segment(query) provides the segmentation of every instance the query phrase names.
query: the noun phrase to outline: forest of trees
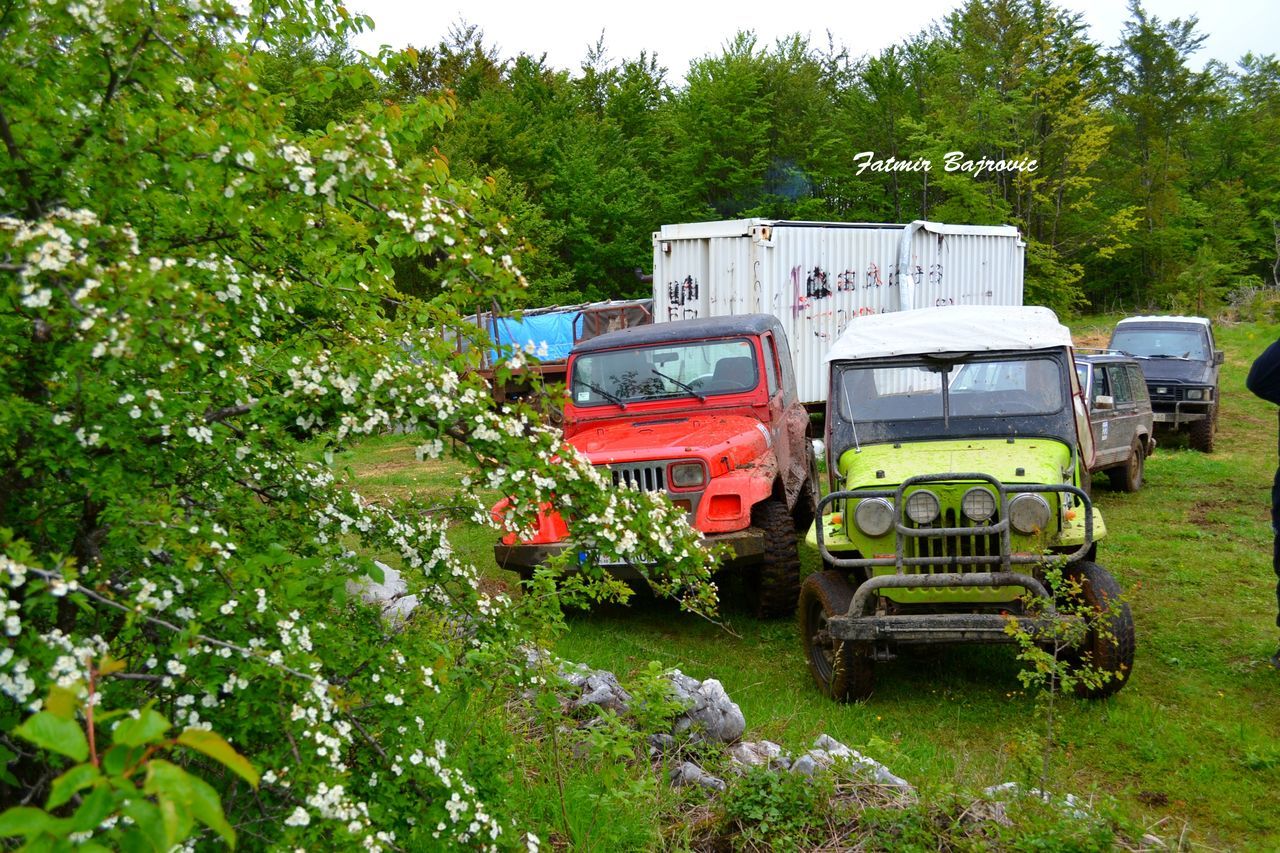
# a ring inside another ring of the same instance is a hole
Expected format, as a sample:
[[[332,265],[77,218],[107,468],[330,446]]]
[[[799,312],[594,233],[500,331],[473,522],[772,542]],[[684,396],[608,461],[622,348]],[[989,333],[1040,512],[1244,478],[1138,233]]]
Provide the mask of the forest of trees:
[[[530,306],[646,294],[636,272],[651,266],[651,232],[664,223],[743,217],[877,222],[938,221],[1017,225],[1028,240],[1027,299],[1059,309],[1211,311],[1234,291],[1275,285],[1280,221],[1280,64],[1274,55],[1246,55],[1231,67],[1215,60],[1196,70],[1204,35],[1195,19],[1163,21],[1132,1],[1119,44],[1108,46],[1089,40],[1081,15],[1044,0],[970,0],[942,20],[870,57],[793,36],[766,46],[748,31],[678,74],[649,55],[614,61],[601,41],[574,71],[550,67],[543,56],[500,57],[478,28],[459,23],[440,44],[417,47],[416,66],[387,82],[386,101],[447,94],[457,101],[457,117],[443,129],[438,147],[457,176],[491,178],[497,202],[529,243]],[[944,172],[943,155],[962,150],[968,159],[1035,159],[1035,172]],[[301,73],[308,64],[339,68],[352,54],[341,44],[279,56],[281,75]],[[314,126],[358,108],[353,101],[297,107],[294,121]],[[879,159],[932,160],[931,172],[858,170],[865,150]],[[407,290],[429,288],[430,271],[406,268],[400,275]]]

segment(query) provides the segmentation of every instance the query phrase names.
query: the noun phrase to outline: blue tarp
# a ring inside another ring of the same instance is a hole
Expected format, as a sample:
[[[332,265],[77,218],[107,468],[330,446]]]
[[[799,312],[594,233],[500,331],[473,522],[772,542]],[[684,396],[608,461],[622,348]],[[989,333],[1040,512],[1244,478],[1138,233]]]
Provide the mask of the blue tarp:
[[[531,343],[536,356],[543,361],[564,361],[574,345],[574,323],[580,312],[574,310],[528,316],[521,320],[510,318],[497,318],[490,330],[499,349],[490,354],[494,361],[500,360],[513,347],[525,350]]]

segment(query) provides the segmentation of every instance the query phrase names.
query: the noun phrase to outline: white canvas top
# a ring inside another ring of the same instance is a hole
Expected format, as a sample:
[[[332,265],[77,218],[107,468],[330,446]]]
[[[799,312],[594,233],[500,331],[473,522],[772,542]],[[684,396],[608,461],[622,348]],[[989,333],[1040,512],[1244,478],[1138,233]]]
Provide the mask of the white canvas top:
[[[1010,350],[1031,350],[1072,346],[1070,331],[1059,322],[1055,314],[1046,307],[984,306],[957,305],[862,316],[850,321],[846,330],[831,347],[825,361],[889,357],[910,354]]]
[[[1190,323],[1209,326],[1210,322],[1207,318],[1192,316],[1177,316],[1169,315],[1165,316],[1155,315],[1139,316],[1125,318],[1119,321],[1118,325],[1127,323],[1140,322],[1173,322]]]

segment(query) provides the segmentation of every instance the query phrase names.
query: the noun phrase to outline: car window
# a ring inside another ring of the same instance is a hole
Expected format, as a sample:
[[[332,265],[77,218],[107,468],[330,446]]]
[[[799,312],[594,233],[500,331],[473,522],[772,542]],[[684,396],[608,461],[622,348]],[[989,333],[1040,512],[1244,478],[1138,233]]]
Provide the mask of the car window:
[[[1129,384],[1127,370],[1121,365],[1110,365],[1106,369],[1114,400],[1118,404],[1133,402],[1133,397]]]
[[[1127,371],[1129,376],[1131,389],[1135,400],[1139,402],[1145,402],[1149,400],[1149,395],[1144,376],[1139,366],[1135,365],[1127,365]]]
[[[744,339],[694,342],[675,342],[653,346],[594,352],[578,356],[574,363],[570,384],[573,401],[580,406],[586,406],[685,396],[695,393],[712,396],[753,390],[759,383],[756,353],[752,342]]]
[[[1110,384],[1107,380],[1107,376],[1105,371],[1100,369],[1094,369],[1094,382],[1091,394],[1091,403],[1096,401],[1099,396],[1111,396]]]
[[[1114,331],[1110,347],[1133,356],[1148,358],[1165,358],[1199,360],[1209,360],[1210,356],[1206,335],[1202,329],[1192,328],[1132,328],[1121,325]]]
[[[776,365],[777,358],[776,344],[773,335],[766,335],[764,339],[766,343],[765,352],[765,370],[768,393],[771,398],[778,390],[778,381]]]
[[[944,416],[944,375],[950,417],[988,417],[1015,414],[1046,414],[1059,411],[1063,405],[1063,378],[1057,362],[1047,357],[976,361],[952,365],[923,364],[888,367],[856,367],[844,370],[841,376],[841,400],[843,417],[856,421],[939,419]]]

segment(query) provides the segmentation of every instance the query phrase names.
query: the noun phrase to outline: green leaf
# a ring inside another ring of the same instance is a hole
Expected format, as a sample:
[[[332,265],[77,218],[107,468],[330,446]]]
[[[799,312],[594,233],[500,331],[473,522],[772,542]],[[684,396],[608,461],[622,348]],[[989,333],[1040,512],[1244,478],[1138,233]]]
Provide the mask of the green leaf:
[[[168,794],[183,802],[190,800],[190,786],[189,782],[192,777],[183,769],[167,761],[160,759],[154,759],[148,763],[145,783],[143,789],[144,793],[153,795]]]
[[[114,745],[103,756],[101,764],[103,772],[111,776],[119,776],[124,773],[125,769],[140,759],[144,751],[141,747],[129,747],[121,745]]]
[[[166,835],[171,842],[178,842],[184,840],[189,835],[194,823],[193,817],[186,803],[168,795],[161,794],[157,800]]]
[[[122,807],[122,812],[133,820],[137,833],[130,833],[136,837],[128,840],[134,842],[129,845],[135,849],[147,849],[162,853],[167,853],[173,843],[167,836],[162,816],[159,807],[146,800],[131,800]],[[137,841],[146,842],[140,846]]]
[[[193,777],[181,768],[167,761],[156,759],[148,763],[143,792],[156,796],[167,837],[175,841],[181,840],[189,834],[192,823],[192,815],[189,806],[193,799]]]
[[[234,849],[236,842],[236,833],[224,816],[219,795],[213,787],[200,778],[189,776],[192,797],[190,803],[191,810],[196,819],[216,832]]]
[[[88,755],[88,744],[84,733],[76,721],[62,718],[52,713],[42,711],[27,719],[14,733],[37,746],[70,758],[77,762],[84,762]]]
[[[29,838],[42,832],[54,823],[53,819],[41,809],[33,807],[14,807],[0,814],[0,837],[21,836]]]
[[[126,669],[126,662],[112,658],[110,655],[105,655],[99,663],[98,668],[98,674],[101,676],[110,675],[122,671]]]
[[[256,788],[259,782],[259,774],[248,761],[231,747],[222,737],[211,731],[188,728],[177,737],[178,743],[198,751],[219,762],[247,781]]]
[[[99,769],[92,764],[85,763],[75,766],[54,780],[51,789],[45,808],[50,811],[68,802],[75,793],[93,784],[100,776]]]
[[[165,732],[171,727],[169,721],[162,715],[149,708],[143,708],[138,718],[127,718],[119,723],[113,734],[113,743],[128,746],[137,746],[161,740]]]
[[[92,791],[83,801],[70,818],[69,830],[75,832],[86,832],[92,830],[111,814],[115,807],[116,801],[116,794],[108,786],[100,786]]]
[[[67,689],[55,685],[50,690],[43,705],[43,709],[63,719],[74,720],[77,707],[79,703],[75,693]]]
[[[69,853],[72,849],[71,843],[64,839],[56,839],[47,833],[35,837],[27,841],[20,849],[21,853]]]

